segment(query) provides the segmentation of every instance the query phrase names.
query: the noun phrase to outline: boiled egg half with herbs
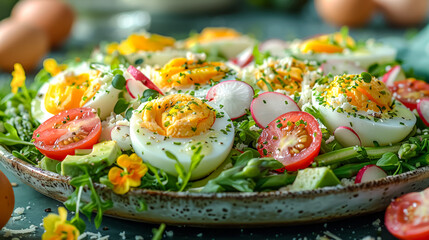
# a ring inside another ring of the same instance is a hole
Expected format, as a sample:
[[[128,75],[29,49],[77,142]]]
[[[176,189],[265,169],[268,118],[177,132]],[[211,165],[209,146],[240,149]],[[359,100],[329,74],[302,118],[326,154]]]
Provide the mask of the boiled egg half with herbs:
[[[195,52],[199,52],[203,51],[212,54],[216,52],[218,56],[230,59],[235,57],[244,50],[255,45],[256,41],[252,38],[248,36],[242,34],[230,28],[220,27],[209,27],[204,29],[203,29],[201,33],[195,34],[189,38],[185,42],[185,47],[190,50]]]
[[[119,54],[125,56],[129,63],[133,65],[148,65],[152,66],[154,65],[161,66],[167,63],[170,59],[180,57],[186,56],[186,50],[181,50],[176,48],[176,40],[171,37],[148,33],[146,31],[141,33],[133,33],[126,39],[120,42],[112,42],[106,45],[104,51],[107,55],[105,60],[112,60]]]
[[[40,88],[32,103],[32,111],[35,117],[39,122],[43,122],[49,118],[65,110],[82,107],[90,107],[96,110],[101,118],[103,119],[110,115],[114,107],[118,100],[118,96],[121,91],[113,87],[112,82],[113,74],[103,73],[102,71],[90,68],[89,64],[84,62],[74,66],[69,66],[64,70],[58,73]]]
[[[337,33],[321,35],[305,40],[296,40],[291,45],[290,53],[300,59],[314,60],[319,62],[323,62],[328,60],[347,61],[351,61],[366,69],[371,65],[375,63],[384,63],[394,61],[396,55],[396,51],[394,48],[369,40],[364,43],[357,43],[353,38],[348,35],[348,32]]]
[[[362,146],[373,146],[378,145],[383,146],[400,142],[411,132],[416,122],[416,118],[414,114],[399,102],[394,100],[391,93],[383,82],[365,72],[359,75],[348,75],[336,76],[333,80],[329,81],[327,77],[320,81],[320,84],[315,86],[313,93],[313,105],[319,110],[328,129],[333,132],[339,127],[345,126],[352,129],[359,136]]]
[[[233,74],[229,67],[224,62],[213,62],[204,60],[204,55],[201,59],[192,54],[191,53],[192,56],[187,56],[190,58],[176,58],[171,60],[161,68],[156,70],[153,74],[153,80],[156,85],[166,93],[186,93],[200,98],[204,98],[209,88],[214,85],[223,80],[232,80]]]
[[[130,120],[130,135],[133,147],[135,151],[144,161],[148,162],[152,165],[165,171],[170,174],[178,176],[175,166],[177,162],[169,157],[166,152],[172,153],[183,166],[186,170],[190,168],[191,158],[197,148],[202,147],[201,153],[204,157],[197,167],[192,173],[191,179],[197,179],[207,175],[218,167],[227,157],[232,147],[234,138],[234,127],[232,122],[226,113],[215,106],[211,106],[199,99],[189,95],[181,94],[172,94],[142,104],[133,114]]]

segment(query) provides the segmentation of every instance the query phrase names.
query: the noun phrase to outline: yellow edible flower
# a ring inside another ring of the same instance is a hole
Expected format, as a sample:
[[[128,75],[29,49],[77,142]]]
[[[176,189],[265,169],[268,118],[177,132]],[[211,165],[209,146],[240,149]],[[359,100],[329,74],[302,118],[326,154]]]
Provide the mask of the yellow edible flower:
[[[50,76],[55,76],[66,69],[67,67],[68,66],[64,64],[58,65],[58,64],[55,59],[49,58],[45,60],[44,59],[43,65],[44,69],[49,73],[52,75]]]
[[[19,88],[25,85],[26,75],[25,77],[25,72],[21,64],[17,63],[15,63],[14,66],[14,70],[12,73],[13,78],[11,84],[10,84],[12,91],[12,93],[17,93]]]
[[[67,221],[67,211],[64,207],[59,207],[58,210],[59,215],[55,214],[50,214],[43,219],[43,225],[46,231],[42,236],[42,240],[77,240],[80,233],[78,229]]]
[[[141,183],[141,179],[146,173],[148,169],[146,165],[143,162],[141,158],[134,153],[129,156],[125,154],[118,157],[117,164],[122,168],[114,167],[109,170],[108,177],[109,181],[113,184],[113,191],[117,194],[124,194],[128,192],[131,187],[138,187]]]

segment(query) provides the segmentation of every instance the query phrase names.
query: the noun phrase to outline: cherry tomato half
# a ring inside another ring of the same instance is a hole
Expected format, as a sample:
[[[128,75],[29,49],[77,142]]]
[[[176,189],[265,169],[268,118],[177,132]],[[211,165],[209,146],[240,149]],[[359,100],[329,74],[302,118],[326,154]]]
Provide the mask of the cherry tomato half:
[[[389,86],[390,91],[394,94],[392,95],[411,110],[417,109],[416,108],[419,100],[425,97],[429,97],[429,84],[421,80],[417,80],[413,78],[408,79],[399,81],[395,81],[392,86]]]
[[[388,207],[385,214],[385,225],[390,233],[399,239],[414,240],[422,240],[429,239],[429,188],[421,192],[414,192],[406,194],[394,200]]]
[[[68,155],[74,155],[75,149],[90,149],[96,143],[97,143],[101,133],[101,121],[92,108],[77,108],[64,111],[50,118],[40,125],[33,134],[34,144],[35,146],[41,153],[50,158],[58,160],[63,160]]]
[[[289,171],[294,171],[308,167],[313,161],[318,154],[320,149],[322,138],[322,134],[317,121],[312,115],[305,112],[298,111],[294,111],[283,114],[268,124],[267,128],[263,130],[258,140],[258,150],[262,157],[272,157],[282,163],[285,167],[279,171],[283,171],[285,169]]]

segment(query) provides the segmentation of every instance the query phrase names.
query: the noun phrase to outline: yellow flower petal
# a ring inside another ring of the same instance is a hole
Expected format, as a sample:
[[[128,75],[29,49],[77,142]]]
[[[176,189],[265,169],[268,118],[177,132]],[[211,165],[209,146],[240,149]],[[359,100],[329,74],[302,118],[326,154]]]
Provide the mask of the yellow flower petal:
[[[13,93],[17,93],[19,88],[23,86],[25,83],[26,78],[24,69],[23,68],[21,64],[17,63],[15,63],[14,66],[14,70],[12,73],[13,78],[11,83],[10,85]]]
[[[67,67],[68,66],[63,64],[59,65],[58,64],[55,59],[49,58],[45,60],[44,59],[43,65],[44,69],[49,73],[52,75],[50,76],[55,76],[66,69]]]

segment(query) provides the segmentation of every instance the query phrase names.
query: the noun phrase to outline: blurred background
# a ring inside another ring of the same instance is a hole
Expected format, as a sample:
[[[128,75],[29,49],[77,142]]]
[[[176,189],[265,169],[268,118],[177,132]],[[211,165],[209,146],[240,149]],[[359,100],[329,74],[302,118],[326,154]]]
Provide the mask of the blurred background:
[[[350,35],[358,40],[372,38],[391,44],[399,50],[399,58],[407,60],[429,56],[429,30],[424,31],[428,21],[428,10],[429,0],[221,0],[54,0],[0,0],[0,19],[4,19],[0,24],[0,67],[4,73],[11,70],[9,61],[14,57],[27,58],[26,70],[36,70],[41,67],[41,60],[48,56],[60,60],[78,56],[83,58],[88,57],[92,49],[102,41],[119,41],[125,39],[130,33],[144,30],[181,39],[188,37],[191,32],[199,32],[206,26],[221,26],[230,27],[261,40],[276,38],[288,40],[337,31],[344,25],[350,26]],[[411,64],[429,64],[429,57],[428,62]],[[12,51],[14,47],[19,50]]]

